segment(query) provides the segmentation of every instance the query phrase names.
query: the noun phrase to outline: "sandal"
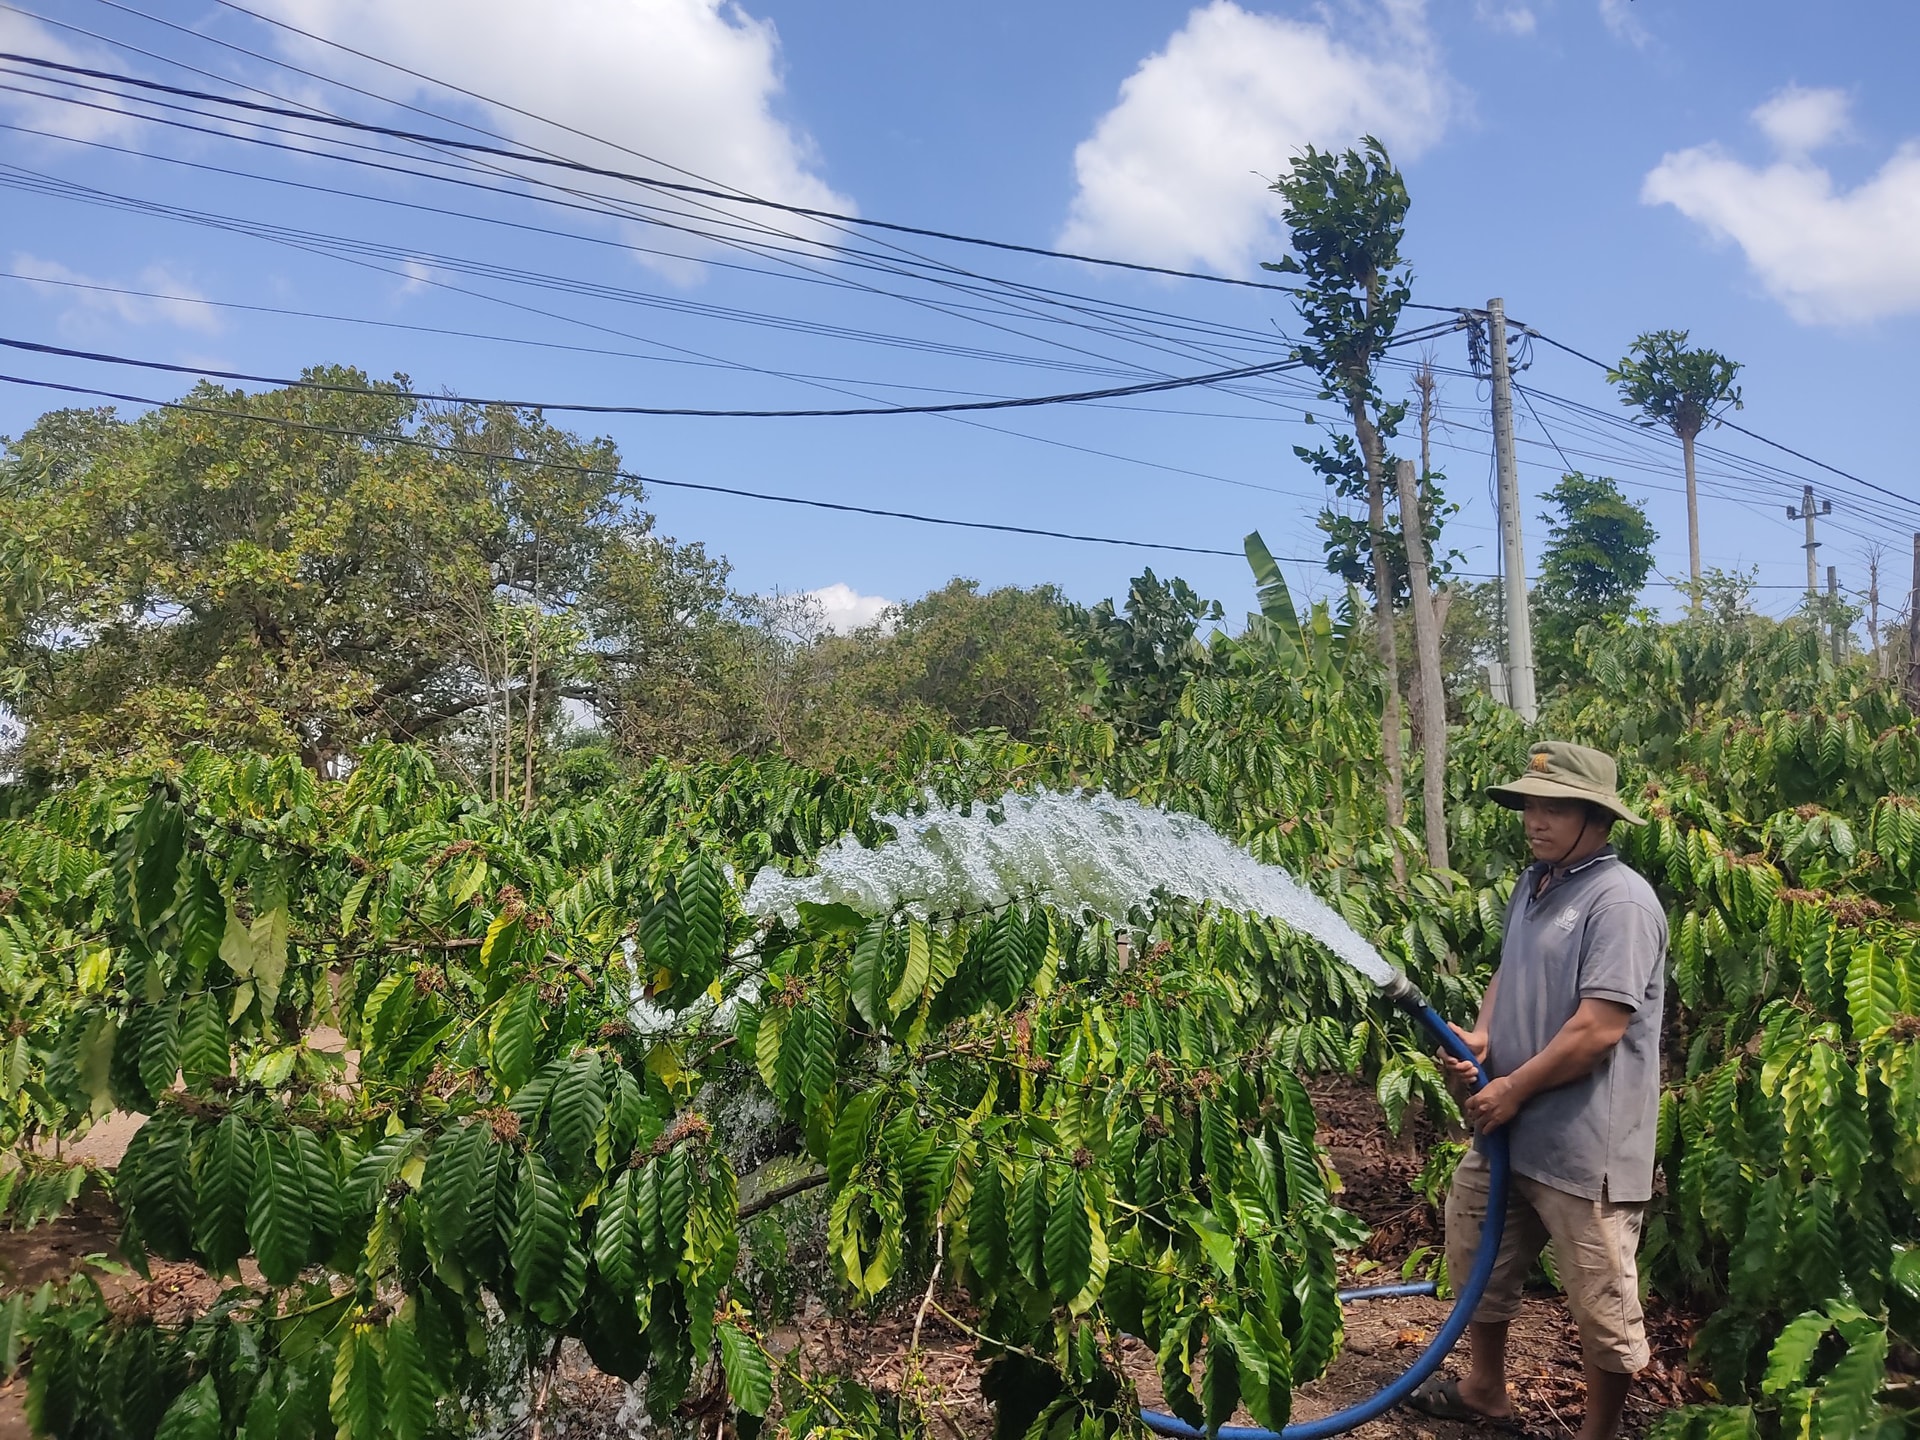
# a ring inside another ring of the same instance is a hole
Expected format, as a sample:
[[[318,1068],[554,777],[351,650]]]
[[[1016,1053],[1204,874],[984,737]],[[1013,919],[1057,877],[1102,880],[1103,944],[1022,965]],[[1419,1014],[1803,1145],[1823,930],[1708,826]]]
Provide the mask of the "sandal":
[[[1428,1377],[1409,1397],[1406,1403],[1412,1408],[1433,1418],[1468,1423],[1518,1435],[1526,1433],[1517,1415],[1494,1416],[1481,1411],[1464,1400],[1460,1393],[1458,1383],[1453,1377],[1441,1373]]]

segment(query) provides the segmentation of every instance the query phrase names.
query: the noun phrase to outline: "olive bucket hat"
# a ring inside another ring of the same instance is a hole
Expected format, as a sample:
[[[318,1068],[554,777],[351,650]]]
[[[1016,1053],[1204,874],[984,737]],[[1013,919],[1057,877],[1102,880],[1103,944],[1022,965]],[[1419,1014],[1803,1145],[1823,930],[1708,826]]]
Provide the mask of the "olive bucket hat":
[[[1602,808],[1616,817],[1634,825],[1646,824],[1645,819],[1626,807],[1617,794],[1617,768],[1614,759],[1602,751],[1566,742],[1548,741],[1531,745],[1526,772],[1510,783],[1488,787],[1488,797],[1510,809],[1523,809],[1526,796],[1536,796],[1582,800]]]

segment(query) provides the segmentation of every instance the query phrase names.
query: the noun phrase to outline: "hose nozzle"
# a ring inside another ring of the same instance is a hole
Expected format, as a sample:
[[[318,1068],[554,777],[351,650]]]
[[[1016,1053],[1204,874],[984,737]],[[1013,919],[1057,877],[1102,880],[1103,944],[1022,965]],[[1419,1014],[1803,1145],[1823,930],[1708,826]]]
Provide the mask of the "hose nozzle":
[[[1416,1018],[1430,1005],[1427,999],[1404,973],[1396,969],[1388,982],[1381,987],[1382,998]]]

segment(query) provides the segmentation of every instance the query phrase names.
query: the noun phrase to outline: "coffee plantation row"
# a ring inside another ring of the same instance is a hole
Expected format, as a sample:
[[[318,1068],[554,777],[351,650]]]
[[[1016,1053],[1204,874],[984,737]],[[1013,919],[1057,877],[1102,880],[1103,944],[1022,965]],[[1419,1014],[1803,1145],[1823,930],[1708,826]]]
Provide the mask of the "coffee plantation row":
[[[100,777],[10,796],[0,843],[0,987],[7,1208],[20,1225],[56,1216],[86,1184],[111,1186],[126,1261],[192,1260],[223,1282],[218,1302],[183,1326],[148,1312],[91,1268],[0,1305],[6,1357],[25,1364],[31,1422],[53,1436],[441,1436],[494,1426],[543,1387],[569,1337],[603,1370],[641,1383],[654,1423],[892,1436],[925,1430],[916,1390],[887,1398],[780,1363],[767,1345],[773,1317],[742,1256],[757,1220],[817,1190],[835,1285],[853,1306],[966,1296],[1001,1434],[1094,1440],[1133,1423],[1116,1341],[1131,1333],[1155,1349],[1169,1408],[1214,1427],[1240,1406],[1269,1427],[1340,1349],[1339,1264],[1366,1229],[1342,1209],[1303,1080],[1330,1069],[1364,1074],[1397,1125],[1411,1106],[1458,1118],[1422,1039],[1322,950],[1273,922],[1157,900],[1120,928],[1034,904],[924,918],[809,906],[795,923],[750,921],[741,897],[763,866],[799,872],[843,833],[883,843],[877,815],[928,802],[986,803],[1009,788],[1092,786],[1194,814],[1305,880],[1455,1017],[1470,1016],[1498,952],[1500,917],[1524,852],[1515,820],[1480,793],[1519,764],[1532,737],[1508,711],[1474,698],[1450,738],[1451,871],[1429,871],[1420,838],[1381,819],[1378,672],[1350,607],[1288,605],[1213,643],[1159,732],[1133,739],[1091,711],[1032,741],[916,730],[889,764],[819,772],[776,761],[656,766],[601,793],[522,806],[485,800],[406,747],[375,746],[332,781],[285,757],[193,753],[158,775]],[[1670,909],[1673,946],[1657,1198],[1644,1259],[1650,1285],[1703,1316],[1695,1364],[1719,1400],[1665,1422],[1684,1436],[1895,1435],[1920,1416],[1920,725],[1863,667],[1835,670],[1810,626],[1743,631],[1701,620],[1583,635],[1587,681],[1548,706],[1552,733],[1613,749],[1649,826],[1616,837]],[[58,1159],[61,1146],[116,1109],[149,1117],[110,1177]],[[717,1112],[757,1095],[779,1156],[742,1155]],[[354,1058],[309,1043],[319,1026],[337,1029]]]

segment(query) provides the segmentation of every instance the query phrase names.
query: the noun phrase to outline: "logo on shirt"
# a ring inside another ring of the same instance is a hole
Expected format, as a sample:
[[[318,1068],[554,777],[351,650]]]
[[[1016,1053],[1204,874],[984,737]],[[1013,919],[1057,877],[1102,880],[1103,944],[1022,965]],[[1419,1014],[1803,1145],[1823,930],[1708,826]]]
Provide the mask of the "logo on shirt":
[[[1553,923],[1564,932],[1571,933],[1577,923],[1580,913],[1577,907],[1569,904],[1556,918]]]

